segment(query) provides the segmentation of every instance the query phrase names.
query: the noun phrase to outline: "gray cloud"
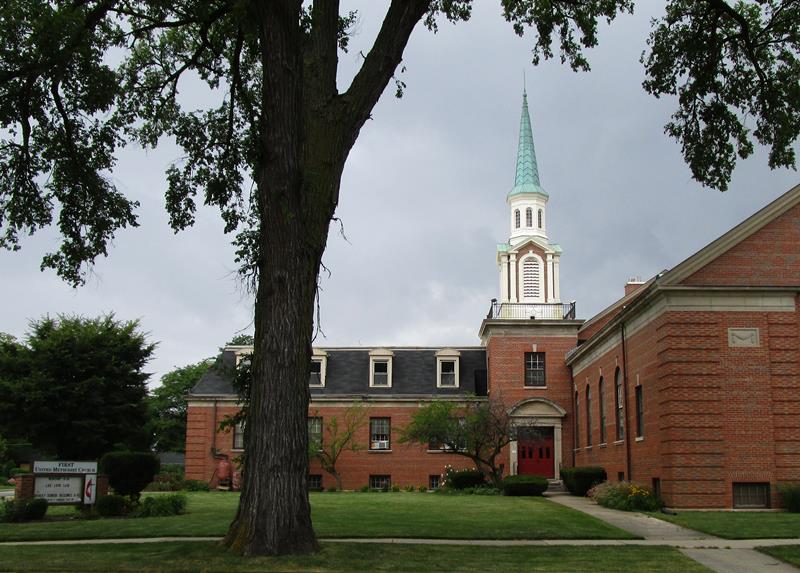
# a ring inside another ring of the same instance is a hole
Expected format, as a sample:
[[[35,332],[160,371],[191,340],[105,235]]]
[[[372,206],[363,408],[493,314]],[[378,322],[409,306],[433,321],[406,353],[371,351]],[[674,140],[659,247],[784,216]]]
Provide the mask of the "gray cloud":
[[[444,23],[437,35],[418,28],[408,46],[401,78],[408,84],[405,97],[397,101],[390,84],[353,150],[344,173],[338,216],[344,221],[347,242],[333,225],[324,261],[333,273],[322,280],[322,345],[431,344],[477,344],[477,328],[498,288],[495,244],[508,239],[506,194],[513,184],[523,73],[525,69],[542,184],[549,193],[548,228],[550,239],[562,245],[562,298],[578,301],[578,316],[588,318],[620,296],[628,275],[648,276],[676,264],[798,182],[795,171],[769,171],[763,150],[739,166],[727,194],[706,190],[693,182],[676,145],[661,132],[674,103],[651,98],[640,88],[643,75],[639,60],[649,28],[649,18],[660,13],[660,3],[642,3],[637,12],[602,30],[600,47],[590,53],[593,72],[578,75],[556,61],[530,66],[530,38],[517,38],[499,15],[498,2],[480,2],[471,21],[454,26]],[[168,228],[164,207],[164,168],[180,154],[176,147],[166,144],[153,153],[130,149],[124,153],[114,177],[123,189],[142,203],[139,229],[121,232],[108,259],[99,262],[88,286],[73,291],[49,272],[39,273],[41,254],[55,245],[55,234],[47,233],[29,239],[20,253],[0,253],[0,294],[5,302],[0,330],[22,335],[30,318],[63,312],[91,315],[114,310],[123,319],[138,318],[160,345],[150,369],[157,374],[213,354],[234,332],[251,326],[252,303],[233,279],[233,253],[215,210],[200,207],[196,227],[175,236]],[[375,34],[385,6],[375,2],[357,2],[363,16],[350,52],[342,57],[340,82],[344,88]],[[214,95],[189,90],[188,99],[201,101]]]

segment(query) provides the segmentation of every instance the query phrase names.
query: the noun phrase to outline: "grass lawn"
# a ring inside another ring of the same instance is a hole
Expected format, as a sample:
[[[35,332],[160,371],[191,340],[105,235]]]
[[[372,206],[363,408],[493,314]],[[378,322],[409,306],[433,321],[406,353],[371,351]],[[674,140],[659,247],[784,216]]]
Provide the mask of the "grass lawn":
[[[367,537],[399,537],[489,539],[629,539],[634,536],[590,516],[540,498],[492,496],[458,496],[412,493],[311,493],[313,521],[317,535],[322,538]],[[16,524],[0,524],[0,541],[179,536],[223,536],[233,517],[238,503],[238,493],[188,493],[188,513],[182,516],[147,518],[47,521]],[[73,508],[59,507],[48,510],[48,516],[73,515]]]
[[[761,547],[757,549],[764,553],[785,561],[795,566],[800,567],[800,546],[776,546],[772,547]]]
[[[728,539],[795,538],[800,537],[800,514],[781,512],[743,512],[693,511],[682,512],[677,515],[668,515],[654,512],[650,515],[685,527]]]
[[[247,571],[272,572],[379,572],[383,571],[404,572],[435,571],[495,573],[513,571],[540,572],[615,571],[660,573],[665,572],[691,573],[709,571],[675,549],[666,547],[519,547],[421,546],[393,544],[326,544],[320,553],[311,556],[270,558],[243,558],[235,556],[215,543],[201,542],[167,542],[152,544],[131,544],[83,546],[55,546],[0,547],[0,568],[16,571],[44,571],[209,572],[225,573]]]

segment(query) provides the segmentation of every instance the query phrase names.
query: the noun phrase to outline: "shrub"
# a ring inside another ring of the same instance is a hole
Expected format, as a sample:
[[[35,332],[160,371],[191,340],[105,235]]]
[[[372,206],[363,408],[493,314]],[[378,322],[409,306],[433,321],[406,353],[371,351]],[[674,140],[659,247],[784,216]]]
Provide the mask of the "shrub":
[[[369,492],[370,491],[370,487],[367,485],[365,485],[360,488],[360,492],[365,493]]]
[[[391,489],[392,492],[399,492],[401,491],[401,487],[398,485],[392,485],[390,489]]]
[[[109,476],[109,482],[117,494],[128,496],[135,500],[139,498],[140,493],[147,485],[153,481],[154,476],[158,473],[160,464],[158,457],[148,452],[110,452],[101,457],[101,470]]]
[[[455,470],[448,466],[445,469],[443,483],[443,487],[459,490],[479,486],[485,485],[485,479],[482,473],[476,469],[469,469]]]
[[[412,492],[416,490],[415,486],[411,485],[409,485],[402,488],[404,492]]]
[[[187,491],[193,492],[206,491],[210,491],[211,489],[209,483],[201,480],[189,479],[191,480],[185,480],[183,488]]]
[[[185,494],[178,493],[174,494],[157,495],[145,497],[133,514],[134,517],[159,517],[177,515],[185,513],[187,499]]]
[[[656,497],[648,487],[628,482],[619,482],[615,483],[605,482],[594,487],[589,492],[590,497],[600,505],[610,508],[627,511],[658,511],[662,505],[661,501]]]
[[[42,498],[34,498],[32,499],[4,500],[0,508],[0,521],[13,522],[22,522],[41,519],[45,516],[48,506],[47,500]]]
[[[789,512],[796,513],[800,513],[800,483],[785,483],[778,485],[778,491],[784,508]]]
[[[127,499],[120,495],[115,495],[107,495],[99,496],[95,503],[95,511],[102,517],[115,517],[125,515],[129,509],[129,503]]]
[[[546,478],[538,476],[526,475],[516,475],[506,477],[503,481],[502,487],[504,496],[541,496],[547,489],[549,484]]]
[[[461,489],[452,489],[448,488],[440,489],[439,492],[448,495],[500,495],[502,491],[490,485],[480,485],[478,486],[468,487]]]
[[[607,480],[606,472],[602,467],[588,466],[583,467],[563,468],[561,471],[561,478],[566,488],[571,494],[579,496],[586,496],[589,491],[594,485],[599,484]]]
[[[337,488],[336,486],[332,486],[326,489],[328,490],[326,491],[331,492],[337,492]]]
[[[429,489],[425,486],[419,486],[418,490],[420,493],[424,493],[428,491],[426,490]]]

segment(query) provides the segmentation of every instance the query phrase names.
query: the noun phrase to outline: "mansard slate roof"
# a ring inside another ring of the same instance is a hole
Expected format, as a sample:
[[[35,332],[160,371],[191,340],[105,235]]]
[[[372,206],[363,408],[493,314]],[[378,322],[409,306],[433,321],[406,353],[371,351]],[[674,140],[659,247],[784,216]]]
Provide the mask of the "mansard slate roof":
[[[325,387],[310,387],[312,397],[336,396],[455,396],[476,393],[476,379],[482,381],[485,388],[486,372],[486,353],[483,347],[447,347],[460,353],[459,362],[459,388],[437,388],[437,364],[436,353],[446,347],[427,348],[380,348],[392,352],[392,388],[378,388],[369,386],[370,351],[374,348],[318,348],[327,353]],[[223,354],[223,365],[211,368],[191,390],[188,396],[233,396],[235,392],[231,383],[235,358],[234,353],[226,350]]]
[[[520,128],[514,188],[509,192],[508,196],[526,193],[536,193],[548,197],[548,195],[541,186],[539,176],[527,100],[527,94],[524,90]]]

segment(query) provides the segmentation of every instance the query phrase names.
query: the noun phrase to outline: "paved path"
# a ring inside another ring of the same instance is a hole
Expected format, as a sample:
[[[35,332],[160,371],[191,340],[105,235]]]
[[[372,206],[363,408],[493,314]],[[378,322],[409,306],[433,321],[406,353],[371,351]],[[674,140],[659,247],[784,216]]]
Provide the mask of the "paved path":
[[[547,497],[552,501],[586,513],[655,544],[667,545],[679,548],[684,554],[712,570],[719,573],[749,573],[757,571],[768,571],[778,573],[796,573],[800,570],[777,559],[754,550],[755,547],[778,545],[800,545],[800,539],[786,540],[726,540],[679,526],[662,520],[638,513],[618,511],[602,507],[588,499],[561,494],[552,494]]]

